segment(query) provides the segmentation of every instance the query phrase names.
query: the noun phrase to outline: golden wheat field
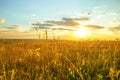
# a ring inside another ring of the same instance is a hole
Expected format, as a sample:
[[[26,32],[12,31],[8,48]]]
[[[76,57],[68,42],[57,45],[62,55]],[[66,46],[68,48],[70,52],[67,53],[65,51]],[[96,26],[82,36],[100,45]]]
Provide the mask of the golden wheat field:
[[[120,80],[120,42],[118,41],[38,41],[27,41],[22,40],[18,41],[12,40],[8,41],[4,40],[0,42],[0,80]]]

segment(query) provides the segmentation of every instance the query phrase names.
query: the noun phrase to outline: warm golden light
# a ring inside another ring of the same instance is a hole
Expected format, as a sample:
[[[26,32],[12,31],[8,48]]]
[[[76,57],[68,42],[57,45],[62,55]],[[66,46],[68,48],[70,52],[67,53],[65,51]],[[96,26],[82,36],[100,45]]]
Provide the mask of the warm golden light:
[[[76,33],[77,36],[80,37],[84,37],[88,34],[88,30],[84,28],[79,28]]]

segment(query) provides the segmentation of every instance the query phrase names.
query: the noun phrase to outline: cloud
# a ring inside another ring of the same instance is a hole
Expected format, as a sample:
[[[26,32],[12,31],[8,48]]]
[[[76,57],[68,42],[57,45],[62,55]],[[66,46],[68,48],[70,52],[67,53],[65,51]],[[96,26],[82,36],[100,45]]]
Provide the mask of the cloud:
[[[59,20],[48,20],[41,22],[32,22],[31,25],[32,27],[30,28],[34,28],[38,33],[38,30],[42,29],[46,29],[57,30],[63,30],[74,31],[75,28],[78,28],[80,25],[81,24],[77,21],[88,21],[91,19],[87,17],[75,18],[69,18],[65,17]],[[74,29],[72,29],[73,27]]]
[[[89,21],[91,19],[88,17],[82,17],[80,18],[62,18],[62,20],[69,21]]]
[[[120,26],[116,26],[118,27],[113,27],[107,29],[114,34],[120,34]]]
[[[119,31],[120,31],[120,26],[115,27],[109,28],[109,30],[115,33]]]
[[[114,19],[116,20],[112,20],[112,22],[119,25],[120,21],[120,19]]]
[[[4,27],[0,26],[0,30],[4,29],[2,28]]]
[[[18,25],[10,25],[10,27],[5,27],[3,28],[10,29],[20,29],[20,26]]]
[[[74,21],[45,21],[48,23],[55,24],[53,25],[65,26],[78,26],[80,24]]]
[[[73,20],[73,18],[69,18],[63,17],[62,20],[69,21]]]
[[[88,21],[91,19],[87,17],[75,18],[71,18],[63,17],[62,19],[58,20],[48,20],[41,22],[34,22],[30,24],[34,27],[41,27],[39,28],[44,29],[44,26],[46,30],[46,27],[52,28],[50,27],[56,26],[69,27],[78,28],[80,24],[78,21]]]
[[[1,18],[0,19],[0,23],[4,23],[5,21],[5,19]]]
[[[53,24],[46,23],[42,22],[44,23],[40,22],[35,22],[30,24],[32,25],[31,29],[32,27],[35,31],[39,32],[39,30],[47,29],[51,29],[49,28],[53,26]]]
[[[20,32],[18,31],[22,28],[18,25],[11,25],[7,26],[0,26],[0,31],[3,32]]]
[[[52,30],[63,30],[72,31],[76,31],[74,29],[66,28],[52,28]]]
[[[39,30],[49,29],[50,30],[55,30],[68,31],[74,31],[76,30],[68,27],[30,27],[32,28],[36,31],[39,32]]]
[[[79,23],[75,21],[71,18],[63,18],[63,19],[58,21],[54,20],[45,21],[47,22],[45,23],[49,23],[54,25],[63,26],[75,27],[81,25]]]
[[[91,14],[91,12],[82,12],[81,11],[80,16],[90,16]]]
[[[43,27],[50,26],[54,26],[51,24],[47,23],[35,22],[30,24],[33,26]]]
[[[30,27],[36,30],[38,32],[39,29],[51,29],[48,27]]]
[[[95,29],[103,29],[104,27],[105,26],[93,25],[85,25],[86,28]]]
[[[89,21],[91,19],[87,17],[83,17],[81,18],[76,18],[73,20],[84,21]]]

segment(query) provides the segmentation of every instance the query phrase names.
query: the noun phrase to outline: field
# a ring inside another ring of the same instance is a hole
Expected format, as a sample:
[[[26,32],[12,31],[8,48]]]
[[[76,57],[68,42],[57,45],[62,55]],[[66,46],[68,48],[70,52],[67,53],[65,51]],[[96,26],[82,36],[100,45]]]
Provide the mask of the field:
[[[0,43],[0,80],[120,80],[120,41],[39,41],[17,40],[1,40]]]

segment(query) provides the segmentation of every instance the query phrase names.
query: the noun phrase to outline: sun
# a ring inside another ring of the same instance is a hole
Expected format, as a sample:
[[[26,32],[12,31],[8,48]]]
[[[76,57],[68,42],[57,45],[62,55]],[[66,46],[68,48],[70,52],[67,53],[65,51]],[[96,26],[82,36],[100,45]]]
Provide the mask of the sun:
[[[84,37],[87,35],[88,35],[88,30],[85,28],[79,28],[76,32],[76,36],[79,37],[83,38]]]

